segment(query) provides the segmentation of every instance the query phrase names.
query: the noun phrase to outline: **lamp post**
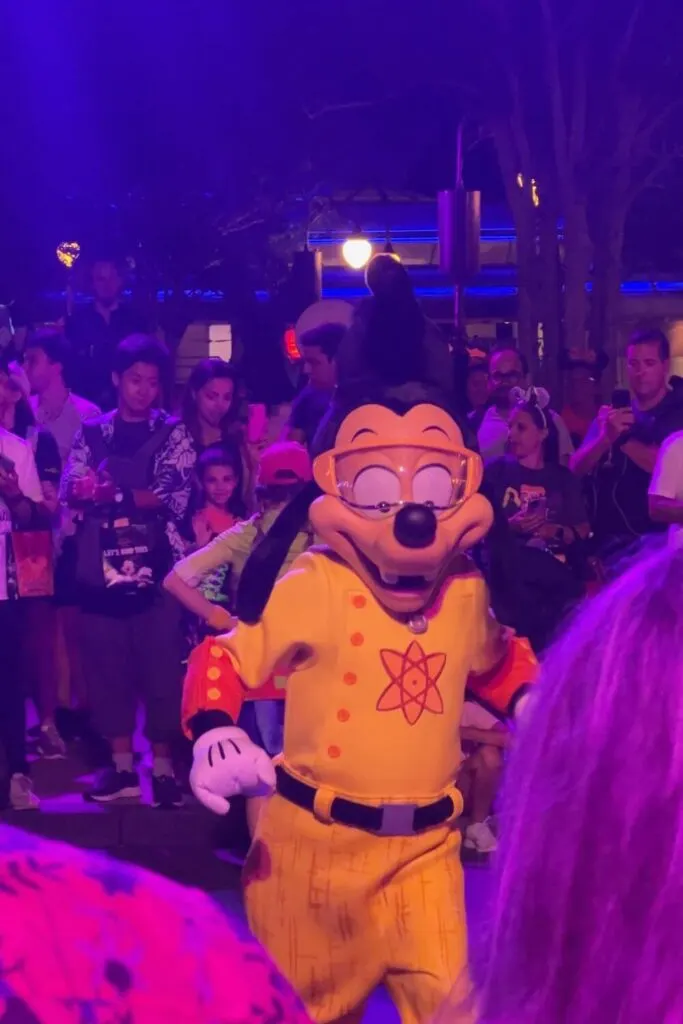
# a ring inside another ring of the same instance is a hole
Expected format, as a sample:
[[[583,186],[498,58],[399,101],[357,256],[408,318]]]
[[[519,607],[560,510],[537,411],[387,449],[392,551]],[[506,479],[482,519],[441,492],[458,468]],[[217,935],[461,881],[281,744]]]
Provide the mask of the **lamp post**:
[[[464,130],[461,122],[457,131],[455,162],[455,188],[440,192],[438,196],[438,228],[440,252],[440,270],[453,281],[454,299],[454,319],[456,338],[460,341],[466,337],[466,321],[463,299],[465,283],[479,271],[480,218],[480,192],[466,191],[463,177],[464,155]]]

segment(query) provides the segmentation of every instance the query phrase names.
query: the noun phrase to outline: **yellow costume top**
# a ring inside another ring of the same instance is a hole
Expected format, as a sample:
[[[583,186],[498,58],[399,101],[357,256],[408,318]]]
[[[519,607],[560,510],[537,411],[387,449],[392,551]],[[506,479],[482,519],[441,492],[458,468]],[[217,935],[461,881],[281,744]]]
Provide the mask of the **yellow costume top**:
[[[436,797],[452,785],[460,762],[459,723],[467,679],[492,667],[492,639],[499,629],[489,615],[487,589],[481,577],[473,571],[449,580],[423,633],[411,632],[409,626],[388,614],[354,572],[330,554],[316,550],[301,556],[288,574],[276,584],[260,623],[250,626],[240,623],[234,632],[208,642],[194,653],[185,689],[183,720],[187,724],[196,712],[204,709],[224,711],[236,721],[241,700],[234,673],[248,689],[256,688],[273,673],[288,674],[284,758],[288,770],[315,785],[366,800],[407,800],[421,802]]]

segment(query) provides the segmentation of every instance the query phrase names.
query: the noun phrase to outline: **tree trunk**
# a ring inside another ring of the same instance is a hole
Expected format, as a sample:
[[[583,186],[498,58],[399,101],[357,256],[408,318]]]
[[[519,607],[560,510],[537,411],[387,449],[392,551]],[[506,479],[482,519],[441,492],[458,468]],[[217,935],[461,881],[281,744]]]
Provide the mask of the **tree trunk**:
[[[564,211],[565,218],[564,225],[564,341],[567,348],[582,352],[587,350],[587,333],[589,304],[587,285],[589,279],[593,254],[593,248],[588,229],[586,205],[575,197]]]

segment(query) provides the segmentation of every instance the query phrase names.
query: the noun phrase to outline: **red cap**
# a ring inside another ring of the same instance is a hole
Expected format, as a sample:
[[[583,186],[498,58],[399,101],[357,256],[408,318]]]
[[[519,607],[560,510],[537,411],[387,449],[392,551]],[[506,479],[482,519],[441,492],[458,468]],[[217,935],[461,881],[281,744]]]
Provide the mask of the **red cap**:
[[[311,461],[307,450],[297,442],[290,441],[276,442],[264,450],[260,457],[259,463],[258,484],[262,486],[269,486],[281,484],[285,485],[298,482],[308,482],[312,479]]]

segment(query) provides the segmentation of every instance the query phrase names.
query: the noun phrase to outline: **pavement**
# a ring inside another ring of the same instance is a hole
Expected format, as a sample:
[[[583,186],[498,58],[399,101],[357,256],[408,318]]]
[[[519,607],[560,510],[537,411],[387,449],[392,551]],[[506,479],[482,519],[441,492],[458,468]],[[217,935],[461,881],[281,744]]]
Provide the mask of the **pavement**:
[[[98,850],[162,874],[184,885],[194,886],[210,893],[228,914],[244,921],[240,893],[240,864],[227,850],[243,833],[244,824],[238,813],[228,820],[215,818],[188,796],[185,807],[172,811],[158,811],[149,806],[149,780],[147,766],[142,765],[143,802],[120,802],[113,806],[102,806],[84,802],[82,794],[93,778],[76,754],[65,759],[33,762],[32,772],[37,792],[41,798],[41,811],[0,814],[0,820],[44,837],[85,848]],[[466,897],[471,946],[475,946],[484,926],[491,882],[488,867],[479,865],[466,867]],[[381,989],[372,997],[363,1024],[397,1024],[399,1018],[385,993]]]

